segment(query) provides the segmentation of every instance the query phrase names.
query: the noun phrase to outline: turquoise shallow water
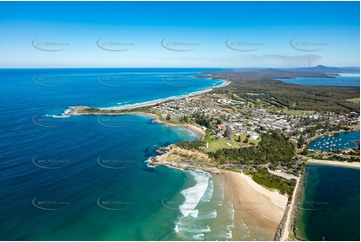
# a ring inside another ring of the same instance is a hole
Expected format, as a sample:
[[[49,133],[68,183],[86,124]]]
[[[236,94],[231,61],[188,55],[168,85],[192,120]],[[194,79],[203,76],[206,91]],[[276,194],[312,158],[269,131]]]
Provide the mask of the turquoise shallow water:
[[[222,81],[205,78],[192,78],[196,75],[201,75],[201,70],[185,69],[78,69],[18,70],[0,70],[1,89],[0,94],[3,99],[0,105],[0,140],[0,215],[0,240],[193,240],[216,239],[223,240],[232,238],[231,229],[233,221],[231,204],[223,201],[224,197],[222,179],[202,172],[177,170],[164,167],[148,167],[147,160],[155,154],[158,148],[182,140],[192,141],[196,139],[195,135],[186,130],[152,123],[152,118],[138,115],[106,116],[88,116],[66,117],[60,114],[71,105],[85,105],[101,107],[131,104],[183,95],[221,84]]]
[[[180,171],[166,168],[149,168],[145,162],[148,157],[154,154],[156,148],[180,140],[192,140],[196,139],[189,132],[151,123],[151,119],[142,116],[130,115],[118,117],[118,120],[124,119],[122,128],[109,128],[98,124],[95,117],[83,117],[71,118],[64,127],[54,129],[39,127],[32,131],[41,133],[40,139],[30,133],[24,134],[32,144],[22,141],[17,144],[18,156],[12,158],[11,151],[7,151],[8,155],[2,158],[1,194],[2,198],[1,215],[2,213],[1,239],[40,240],[91,240],[110,239],[114,240],[133,239],[140,239],[141,234],[136,232],[144,220],[153,214],[161,205],[161,199],[178,193],[186,178],[185,173]],[[176,219],[176,214],[169,213],[170,219]]]
[[[126,105],[184,95],[219,85],[222,81],[193,77],[202,75],[200,69],[55,69],[43,70],[30,69],[26,70],[0,70],[1,89],[0,118],[0,240],[7,240],[249,240],[266,238],[260,233],[250,237],[251,228],[241,219],[235,221],[232,199],[224,190],[222,177],[197,171],[171,169],[166,167],[148,167],[148,158],[155,155],[158,148],[181,140],[196,141],[196,136],[186,130],[152,123],[152,118],[139,115],[105,116],[87,116],[67,117],[60,114],[71,105],[85,105],[99,107]],[[356,208],[351,207],[350,211],[341,209],[338,216],[342,219],[351,212],[353,216]],[[304,236],[320,236],[307,230]],[[305,224],[317,227],[311,220]],[[325,238],[339,238],[330,234]],[[351,233],[345,229],[345,238]],[[321,197],[314,201],[324,201]],[[350,197],[356,202],[357,198]]]
[[[307,172],[305,178],[305,184],[300,202],[300,208],[297,217],[296,224],[298,237],[305,240],[329,240],[346,241],[351,240],[360,241],[360,169],[310,164],[307,167]]]

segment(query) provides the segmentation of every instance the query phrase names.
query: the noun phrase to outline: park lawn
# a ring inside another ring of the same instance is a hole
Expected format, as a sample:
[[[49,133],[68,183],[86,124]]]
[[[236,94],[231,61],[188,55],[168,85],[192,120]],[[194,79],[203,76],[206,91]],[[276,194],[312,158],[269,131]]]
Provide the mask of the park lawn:
[[[208,148],[201,148],[206,152],[214,152],[220,149],[225,148],[231,149],[234,148],[241,148],[244,143],[243,141],[246,139],[246,133],[242,132],[241,135],[241,142],[237,142],[238,138],[235,134],[231,134],[231,140],[228,140],[224,137],[219,137],[214,135],[208,136],[205,140],[205,142],[208,142]],[[261,141],[260,137],[258,140],[249,139],[249,143],[253,142],[256,146]],[[227,145],[227,143],[229,144],[231,145]]]
[[[307,110],[294,110],[290,109],[292,110],[285,108],[287,109],[284,109],[282,110],[284,114],[291,115],[300,116],[306,114],[311,114],[315,113],[315,111]]]

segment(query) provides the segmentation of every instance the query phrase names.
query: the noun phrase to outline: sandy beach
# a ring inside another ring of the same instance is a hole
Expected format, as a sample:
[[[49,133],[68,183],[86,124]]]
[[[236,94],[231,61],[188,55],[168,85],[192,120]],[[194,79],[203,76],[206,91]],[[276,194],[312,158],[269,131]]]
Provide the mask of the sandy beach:
[[[195,125],[189,124],[175,124],[169,123],[159,120],[159,117],[155,115],[156,117],[156,118],[153,122],[160,124],[161,124],[174,127],[178,127],[189,130],[197,136],[199,140],[202,140],[204,137],[206,133],[203,129]],[[136,114],[142,114],[140,113],[133,113]],[[144,115],[148,115],[146,112]]]
[[[191,93],[187,95],[167,98],[165,99],[151,101],[138,104],[133,104],[124,106],[104,108],[99,108],[99,112],[90,112],[92,113],[81,112],[79,111],[85,108],[92,108],[85,106],[73,106],[64,111],[62,115],[65,116],[88,115],[118,115],[133,114],[137,114],[147,116],[154,118],[153,122],[170,126],[183,128],[188,130],[195,134],[198,138],[198,139],[202,140],[206,133],[202,128],[192,124],[174,124],[159,120],[161,119],[155,114],[137,111],[132,112],[132,109],[151,106],[170,101],[180,99],[197,96],[211,91],[215,88],[223,87],[228,85],[232,82],[224,80],[224,81],[221,85],[196,92]],[[124,113],[114,113],[114,111],[124,111]]]
[[[166,98],[157,100],[144,102],[142,103],[125,105],[123,106],[118,106],[106,108],[100,108],[100,110],[126,110],[138,108],[151,106],[170,101],[186,98],[197,96],[211,91],[215,88],[218,88],[226,86],[230,84],[232,82],[224,80],[223,79],[224,82],[220,85],[214,87],[199,91],[194,92],[184,95]]]
[[[235,212],[235,222],[241,219],[249,227],[250,233],[250,240],[257,237],[257,240],[273,240],[275,233],[284,213],[288,201],[288,197],[277,192],[268,190],[255,182],[248,176],[238,172],[224,171],[224,182],[226,191],[233,196],[233,204]],[[235,239],[237,240],[237,229],[234,230]]]
[[[170,146],[168,152],[152,158],[151,164],[156,166],[160,165],[174,168],[187,169],[194,169],[201,170],[215,174],[219,174],[223,176],[224,188],[228,198],[233,203],[234,211],[234,221],[235,227],[232,232],[234,240],[245,240],[244,230],[239,230],[240,226],[246,225],[250,233],[247,240],[273,240],[276,232],[284,214],[287,205],[288,199],[287,195],[282,195],[276,191],[272,191],[258,184],[249,176],[242,173],[220,169],[213,162],[210,158],[200,156],[197,151],[189,151],[185,155],[193,161],[183,159],[175,154],[182,152],[186,152],[180,148]],[[197,160],[204,160],[204,162],[197,162]]]
[[[340,166],[354,168],[359,168],[360,170],[360,162],[344,162],[340,161],[324,160],[319,160],[311,159],[307,161],[309,162],[307,163],[316,164],[330,165],[335,166]]]
[[[163,121],[160,120],[158,115],[151,113],[136,111],[137,112],[128,111],[130,112],[116,113],[109,112],[101,112],[83,113],[79,113],[79,109],[85,108],[89,108],[88,107],[82,106],[78,106],[74,107],[70,107],[63,115],[71,116],[82,115],[105,115],[114,116],[131,114],[147,116],[155,119],[152,122],[160,124],[174,127],[178,127],[189,130],[197,136],[199,140],[202,140],[206,133],[205,132],[202,128],[195,125],[189,124],[176,124],[170,123]]]
[[[226,193],[230,195],[234,210],[234,217],[235,227],[233,230],[234,240],[244,238],[244,234],[240,234],[239,228],[240,224],[245,224],[249,229],[250,235],[249,239],[266,240],[273,240],[279,224],[282,218],[288,201],[288,197],[275,191],[271,191],[254,182],[252,178],[241,173],[218,169],[214,163],[213,165],[211,160],[205,163],[195,161],[191,162],[186,162],[180,159],[168,159],[170,154],[169,153],[152,158],[151,165],[160,165],[184,169],[198,169],[217,174],[222,174]],[[149,116],[154,118],[153,122],[169,126],[173,126],[187,129],[197,135],[199,139],[203,139],[205,132],[201,127],[189,124],[175,124],[161,121],[157,115],[150,113],[136,111],[132,112],[132,109],[142,107],[151,106],[174,99],[166,99],[128,106],[108,108],[101,108],[99,112],[77,112],[85,107],[72,107],[66,115],[116,115],[133,114]],[[187,95],[186,97],[195,96],[211,91],[212,88]],[[189,154],[199,159],[199,154]],[[231,82],[224,82],[221,86],[227,85]],[[112,110],[123,111],[125,112],[111,112]],[[177,97],[176,99],[186,98],[184,97]]]
[[[234,222],[235,226],[232,232],[234,240],[244,240],[245,236],[244,231],[239,229],[239,226],[247,225],[249,232],[249,238],[246,240],[273,240],[279,224],[284,214],[287,205],[288,197],[277,192],[269,190],[258,184],[249,176],[236,172],[223,170],[209,164],[205,163],[201,165],[198,163],[175,160],[174,157],[169,157],[169,153],[168,153],[152,158],[151,165],[158,165],[167,166],[172,168],[185,169],[194,169],[201,170],[215,174],[219,174],[223,176],[223,180],[225,192],[233,204],[234,210]]]

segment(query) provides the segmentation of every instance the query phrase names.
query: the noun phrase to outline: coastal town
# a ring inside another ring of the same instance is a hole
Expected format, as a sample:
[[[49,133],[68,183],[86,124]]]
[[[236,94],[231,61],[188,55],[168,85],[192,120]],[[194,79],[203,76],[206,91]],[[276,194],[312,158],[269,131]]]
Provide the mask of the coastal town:
[[[237,89],[233,91],[231,82],[227,81],[222,87],[212,89],[182,98],[121,108],[105,109],[82,106],[72,107],[67,110],[66,115],[111,115],[134,114],[147,115],[153,118],[153,122],[188,129],[198,135],[198,141],[190,142],[183,141],[163,147],[158,147],[156,156],[152,157],[149,166],[166,166],[184,169],[194,169],[222,175],[227,183],[241,182],[248,179],[253,180],[250,184],[256,189],[264,189],[277,192],[268,195],[272,197],[278,197],[283,203],[269,205],[282,212],[273,215],[273,221],[279,221],[271,226],[275,233],[274,240],[293,240],[297,239],[295,231],[295,217],[299,208],[302,187],[307,163],[324,164],[360,168],[360,162],[359,141],[351,146],[341,146],[343,142],[334,139],[333,135],[354,131],[359,132],[359,114],[353,110],[345,111],[335,111],[309,110],[294,109],[285,107],[281,108],[260,99],[265,94],[258,92],[247,92],[243,95],[238,95]],[[316,148],[310,148],[311,142],[316,142]],[[223,87],[230,87],[226,93]],[[243,203],[238,209],[245,209]],[[254,205],[250,205],[250,209],[255,209]],[[240,202],[235,199],[234,204]]]
[[[356,112],[352,112],[342,115],[331,112],[322,113],[316,112],[299,112],[296,114],[290,114],[281,110],[271,112],[264,109],[255,108],[245,102],[231,99],[224,95],[207,93],[199,96],[185,98],[162,103],[150,108],[150,112],[159,115],[160,119],[171,123],[194,122],[202,128],[208,134],[219,139],[224,139],[227,145],[217,148],[226,148],[239,147],[235,141],[240,140],[244,137],[242,147],[247,147],[258,142],[261,134],[271,130],[277,131],[287,138],[289,143],[293,145],[295,149],[304,155],[308,154],[314,158],[325,159],[331,159],[333,154],[345,161],[359,161],[359,156],[351,149],[342,152],[338,152],[336,146],[332,152],[332,146],[326,148],[330,150],[321,152],[313,149],[307,149],[306,144],[309,143],[317,137],[337,132],[349,131],[358,128],[359,116]],[[208,143],[208,148],[212,145]],[[198,117],[202,117],[201,121]]]
[[[218,167],[233,170],[252,175],[255,182],[257,174],[262,174],[263,178],[268,177],[272,182],[265,185],[272,189],[277,188],[271,184],[276,181],[275,177],[281,179],[282,183],[291,184],[288,192],[288,202],[275,234],[274,240],[297,240],[295,229],[296,214],[300,206],[301,193],[304,182],[305,164],[310,163],[359,167],[360,161],[359,143],[357,148],[340,149],[337,145],[342,145],[333,141],[334,137],[330,138],[332,134],[348,131],[359,130],[359,114],[353,111],[342,114],[331,112],[319,112],[315,111],[309,112],[293,112],[278,109],[270,111],[262,108],[255,108],[253,103],[248,103],[243,99],[234,100],[228,95],[207,93],[202,95],[163,103],[151,107],[149,111],[158,115],[162,121],[174,123],[193,122],[205,131],[205,147],[199,149],[207,154],[220,149],[245,148],[258,145],[263,134],[273,131],[278,133],[293,147],[295,154],[291,166],[287,165],[268,163],[255,166],[243,166],[226,164]],[[190,158],[189,153],[174,147],[167,151],[172,154],[161,155],[154,163],[167,164],[172,166],[181,164],[172,155],[183,157],[189,160],[207,160],[208,157],[198,158]],[[319,137],[328,137],[328,141],[320,142],[316,145],[324,145],[323,149],[312,149],[307,146]],[[248,173],[249,169],[255,169],[259,171]],[[200,168],[196,164],[193,168]]]
[[[360,160],[359,147],[359,142],[352,147],[340,148],[341,143],[330,141],[318,142],[322,147],[315,149],[308,145],[318,138],[344,132],[359,130],[359,114],[355,111],[319,111],[317,105],[315,110],[303,110],[284,107],[280,108],[268,101],[261,100],[260,96],[266,96],[266,93],[256,92],[247,92],[240,96],[237,81],[225,81],[220,87],[204,91],[182,98],[120,108],[109,109],[93,108],[84,106],[72,107],[66,111],[66,115],[92,114],[97,115],[106,114],[113,115],[129,113],[139,113],[155,117],[154,122],[175,126],[180,126],[196,132],[199,136],[201,142],[189,144],[181,143],[177,145],[182,148],[200,151],[214,162],[210,165],[223,169],[244,170],[255,170],[267,168],[270,173],[281,177],[290,176],[296,179],[303,171],[308,160],[331,160],[359,164]],[[275,145],[275,137],[280,140],[279,146],[268,150],[266,156],[277,150],[278,154],[274,154],[272,159],[265,159],[258,155],[245,155],[242,149],[237,151],[239,158],[230,158],[233,150],[242,148],[257,154],[268,148],[259,145],[269,141],[268,147]],[[160,147],[159,153],[169,152],[170,147]],[[357,104],[360,99],[354,98],[351,103]],[[213,76],[218,78],[218,72]],[[289,88],[290,84],[284,87]]]
[[[361,241],[360,164],[360,29],[360,1],[301,0],[285,1],[226,1],[167,0],[129,1],[39,1],[0,1],[1,54],[0,77],[1,83],[0,156],[0,241],[206,241]]]

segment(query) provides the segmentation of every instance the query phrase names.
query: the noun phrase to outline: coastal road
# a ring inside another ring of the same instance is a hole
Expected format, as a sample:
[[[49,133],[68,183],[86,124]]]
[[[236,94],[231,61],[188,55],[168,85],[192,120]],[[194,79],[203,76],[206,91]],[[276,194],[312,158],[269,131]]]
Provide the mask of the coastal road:
[[[291,217],[293,209],[295,205],[296,196],[299,186],[300,179],[301,178],[297,177],[296,182],[297,180],[295,188],[293,192],[292,199],[290,204],[290,208],[288,210],[286,217],[286,221],[284,227],[282,231],[282,234],[280,238],[280,241],[283,241],[288,240],[289,234],[290,224],[294,221],[291,221]]]
[[[270,173],[277,176],[284,178],[288,180],[292,179],[296,179],[296,181],[298,177],[290,174],[284,173],[286,172],[279,171],[275,171],[271,170],[267,167],[269,173]]]

